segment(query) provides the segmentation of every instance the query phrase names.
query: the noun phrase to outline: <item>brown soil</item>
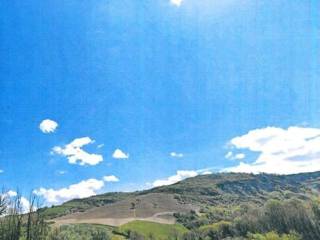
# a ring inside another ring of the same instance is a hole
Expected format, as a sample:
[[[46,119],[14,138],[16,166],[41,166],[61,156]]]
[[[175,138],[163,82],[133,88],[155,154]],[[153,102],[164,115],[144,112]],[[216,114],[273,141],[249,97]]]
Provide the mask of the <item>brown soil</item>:
[[[152,193],[137,197],[136,197],[99,207],[95,207],[84,212],[73,213],[59,218],[53,219],[57,225],[80,223],[101,224],[115,226],[119,226],[134,220],[143,220],[169,224],[175,224],[175,219],[172,213],[179,212],[188,212],[191,210],[198,210],[197,207],[187,204],[180,204],[172,195],[157,193]]]

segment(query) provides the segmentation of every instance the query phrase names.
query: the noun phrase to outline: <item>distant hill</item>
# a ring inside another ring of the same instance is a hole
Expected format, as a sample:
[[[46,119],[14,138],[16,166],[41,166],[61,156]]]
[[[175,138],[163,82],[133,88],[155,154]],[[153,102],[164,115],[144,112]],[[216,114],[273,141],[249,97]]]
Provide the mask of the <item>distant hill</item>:
[[[242,204],[263,205],[267,200],[272,199],[280,200],[291,199],[310,200],[320,194],[320,172],[283,175],[261,174],[257,175],[240,173],[220,173],[208,175],[203,175],[187,179],[172,185],[159,187],[148,190],[129,193],[108,193],[91,197],[84,199],[78,199],[72,200],[61,205],[42,209],[41,213],[58,224],[73,223],[96,223],[117,226],[136,220],[145,220],[153,222],[166,223],[172,224],[175,223],[174,213],[187,213],[191,211],[200,212],[204,209],[216,206],[238,206]]]

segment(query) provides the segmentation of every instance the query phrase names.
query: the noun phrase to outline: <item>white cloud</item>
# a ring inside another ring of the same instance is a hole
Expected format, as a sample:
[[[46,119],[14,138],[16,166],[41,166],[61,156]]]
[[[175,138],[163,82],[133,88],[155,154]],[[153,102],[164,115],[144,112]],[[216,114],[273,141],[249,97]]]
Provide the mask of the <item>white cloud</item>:
[[[224,171],[241,172],[246,172],[257,173],[261,172],[283,174],[287,174],[303,172],[310,172],[320,170],[320,129],[316,128],[296,127],[290,127],[287,129],[272,127],[253,130],[242,136],[234,138],[230,141],[230,147],[238,149],[245,149],[259,154],[256,160],[252,163],[246,163],[242,162],[237,166],[226,169]]]
[[[99,149],[104,147],[104,144],[100,144],[96,147]]]
[[[129,158],[129,154],[125,153],[120,149],[116,149],[113,153],[112,157],[116,159],[127,159]]]
[[[178,171],[177,171],[176,175],[171,176],[166,179],[158,180],[154,181],[152,185],[154,186],[152,187],[157,187],[166,185],[170,185],[176,183],[185,179],[188,178],[197,176],[199,174],[198,171],[196,171],[190,170],[192,171],[184,170],[180,170]]]
[[[44,198],[47,204],[58,204],[72,199],[79,198],[84,198],[96,195],[98,190],[102,189],[104,186],[104,181],[102,180],[93,179],[89,179],[80,182],[76,184],[71,185],[65,188],[57,189],[58,190],[52,189],[40,188],[34,191],[34,195],[35,194]]]
[[[178,7],[182,4],[183,0],[170,0],[171,4],[178,6]]]
[[[170,155],[172,157],[179,158],[181,158],[185,155],[182,153],[171,152]]]
[[[94,140],[93,140],[88,137],[82,137],[84,138],[79,138],[74,140],[70,143],[64,146],[65,147],[56,146],[52,149],[53,151],[51,152],[67,157],[70,164],[89,165],[96,165],[103,161],[103,156],[98,154],[91,154],[83,150],[82,147],[86,145],[94,143]]]
[[[119,180],[116,176],[112,175],[108,176],[104,176],[103,179],[105,182],[118,182]]]
[[[6,195],[10,197],[16,197],[17,196],[17,192],[10,190],[4,195]]]
[[[21,209],[23,213],[26,213],[30,211],[31,209],[31,211],[35,211],[37,208],[36,206],[32,206],[32,209],[29,208],[31,208],[31,204],[30,204],[29,200],[24,197],[21,197],[20,202],[21,200]]]
[[[235,158],[233,159],[240,160],[245,158],[245,154],[241,153],[237,154],[233,157]]]
[[[56,128],[58,127],[58,123],[54,121],[49,119],[47,119],[43,120],[40,124],[39,127],[42,132],[48,134],[46,133],[51,133],[55,132]]]
[[[225,158],[232,160],[241,160],[245,158],[246,156],[245,154],[241,153],[235,154],[234,156],[233,152],[229,151],[225,156]]]
[[[0,174],[4,172],[4,170],[0,169]]]
[[[200,174],[202,175],[209,175],[213,173],[210,171],[205,171]]]

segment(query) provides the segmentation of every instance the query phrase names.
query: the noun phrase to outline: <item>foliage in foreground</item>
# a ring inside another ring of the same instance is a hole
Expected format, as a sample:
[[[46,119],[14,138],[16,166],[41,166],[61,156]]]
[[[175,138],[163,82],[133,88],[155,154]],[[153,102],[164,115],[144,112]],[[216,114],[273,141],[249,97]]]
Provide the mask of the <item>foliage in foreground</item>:
[[[50,240],[109,240],[111,239],[111,235],[107,228],[102,226],[90,225],[85,224],[82,224],[78,225],[66,225],[62,226],[59,228],[53,229],[47,239]]]
[[[125,236],[130,239],[142,239],[140,238],[147,239],[177,239],[181,238],[184,234],[188,232],[188,231],[184,226],[176,224],[173,225],[156,223],[152,222],[142,221],[135,221],[125,224],[118,228],[117,232]]]
[[[296,233],[284,234],[280,235],[275,232],[268,232],[270,233],[262,234],[249,234],[248,239],[251,240],[299,240],[302,238],[297,234]]]
[[[225,215],[221,215],[222,209],[217,209],[209,210],[201,215],[192,212],[188,214],[177,214],[178,221],[191,230],[186,239],[202,240],[203,239],[263,239],[294,239],[315,240],[320,239],[320,209],[318,203],[305,202],[298,200],[290,200],[281,202],[274,200],[270,200],[263,206],[255,206],[245,205],[237,208]]]

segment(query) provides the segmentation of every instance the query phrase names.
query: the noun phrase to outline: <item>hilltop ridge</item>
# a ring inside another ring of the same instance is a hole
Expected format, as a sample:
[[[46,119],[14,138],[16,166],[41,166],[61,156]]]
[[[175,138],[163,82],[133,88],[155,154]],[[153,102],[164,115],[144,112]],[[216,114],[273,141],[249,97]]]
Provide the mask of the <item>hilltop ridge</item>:
[[[75,199],[67,202],[61,205],[42,209],[42,213],[48,218],[62,224],[69,223],[98,223],[117,226],[135,220],[145,220],[171,224],[175,222],[174,213],[180,213],[184,214],[192,211],[199,212],[200,210],[214,206],[234,206],[247,203],[258,205],[262,205],[269,199],[276,199],[280,200],[291,199],[310,200],[318,194],[320,189],[320,172],[313,172],[311,173],[306,173],[287,175],[234,173],[218,173],[193,177],[171,185],[158,187],[147,190],[128,193],[123,193],[119,192],[102,194],[83,199]]]

